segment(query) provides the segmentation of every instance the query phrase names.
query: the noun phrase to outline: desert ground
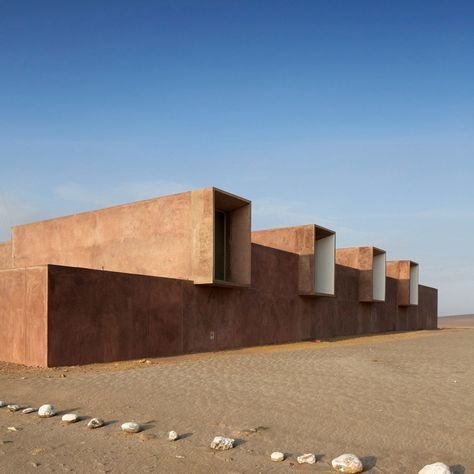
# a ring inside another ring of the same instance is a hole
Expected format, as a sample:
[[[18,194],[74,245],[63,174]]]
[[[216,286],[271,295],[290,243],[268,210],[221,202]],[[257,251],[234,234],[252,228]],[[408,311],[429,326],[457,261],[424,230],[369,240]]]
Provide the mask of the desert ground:
[[[474,329],[449,329],[388,334],[327,341],[314,341],[225,352],[80,367],[52,369],[35,369],[6,364],[0,365],[0,400],[37,408],[44,403],[52,403],[60,414],[75,412],[83,418],[77,424],[65,425],[59,416],[42,420],[35,414],[10,413],[6,408],[0,409],[0,472],[156,473],[330,473],[332,458],[347,452],[356,454],[363,460],[366,473],[414,474],[426,464],[441,461],[450,465],[454,474],[474,473]],[[236,438],[236,447],[230,451],[214,452],[208,446],[216,434]],[[127,421],[138,421],[145,429],[139,434],[121,433],[120,424]],[[315,453],[319,461],[314,465],[298,465],[295,458],[302,453]],[[87,419],[100,416],[108,423],[95,431],[86,428]],[[283,463],[272,463],[269,456],[275,450],[288,454]],[[172,443],[165,438],[169,429],[181,433],[181,439]]]
[[[468,314],[466,315],[461,315],[442,317],[438,319],[438,328],[474,328],[474,314]]]

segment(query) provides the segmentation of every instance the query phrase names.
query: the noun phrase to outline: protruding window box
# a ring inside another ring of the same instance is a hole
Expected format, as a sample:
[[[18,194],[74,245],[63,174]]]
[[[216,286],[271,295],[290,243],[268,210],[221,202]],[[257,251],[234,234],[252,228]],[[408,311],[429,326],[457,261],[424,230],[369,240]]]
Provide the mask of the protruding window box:
[[[192,266],[193,279],[195,284],[229,287],[250,287],[251,269],[251,243],[250,239],[251,211],[250,201],[215,188],[206,188],[192,192],[192,242],[193,247]]]
[[[356,247],[350,248],[336,249],[336,260],[337,264],[350,267],[359,270],[359,301],[364,302],[381,302],[385,301],[386,282],[386,251],[374,247]]]
[[[312,224],[299,226],[273,229],[252,232],[252,242],[281,250],[298,254],[298,293],[303,296],[335,296],[335,248],[336,236],[334,231]]]
[[[419,264],[410,260],[401,260],[397,261],[387,261],[387,276],[398,280],[398,306],[414,306],[418,305],[419,266]]]

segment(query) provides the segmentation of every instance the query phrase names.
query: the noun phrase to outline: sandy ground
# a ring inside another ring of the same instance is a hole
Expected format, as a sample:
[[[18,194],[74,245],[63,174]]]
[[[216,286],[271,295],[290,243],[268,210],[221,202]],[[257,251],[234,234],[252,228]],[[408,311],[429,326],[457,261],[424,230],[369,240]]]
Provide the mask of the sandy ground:
[[[452,316],[444,317],[438,319],[438,327],[443,328],[474,328],[474,315],[460,315],[456,316]]]
[[[451,465],[455,474],[474,472],[474,329],[444,329],[444,330],[382,335],[326,342],[310,342],[156,360],[60,369],[29,369],[11,365],[0,365],[0,399],[36,407],[44,403],[53,403],[61,413],[76,412],[84,419],[75,425],[64,425],[58,417],[46,419],[0,409],[0,473],[40,472],[119,473],[291,473],[331,472],[330,459],[345,452],[353,452],[363,459],[367,473],[415,474],[422,466],[439,460]],[[236,437],[238,447],[226,452],[213,452],[208,446],[215,434]],[[137,421],[145,426],[143,433],[131,435],[120,432],[120,424],[126,421]],[[317,454],[318,462],[312,466],[298,466],[296,455],[310,452]],[[109,424],[92,432],[85,427],[87,419],[94,416],[103,417]],[[270,461],[270,453],[276,450],[288,453],[287,461],[277,464]],[[169,443],[164,436],[170,430],[177,430],[184,439]],[[7,428],[13,426],[19,431],[9,432]]]

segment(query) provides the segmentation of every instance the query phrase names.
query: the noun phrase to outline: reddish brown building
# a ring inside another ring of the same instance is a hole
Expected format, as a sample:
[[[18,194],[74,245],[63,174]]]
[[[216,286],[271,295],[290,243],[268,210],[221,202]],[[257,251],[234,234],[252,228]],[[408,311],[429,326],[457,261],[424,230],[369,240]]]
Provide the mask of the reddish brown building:
[[[0,360],[38,366],[55,366],[151,357],[359,334],[399,330],[431,329],[437,327],[437,290],[418,284],[418,265],[411,261],[385,262],[385,251],[371,247],[335,249],[336,232],[314,225],[251,232],[251,202],[212,187],[170,196],[14,227],[11,241],[0,245]]]

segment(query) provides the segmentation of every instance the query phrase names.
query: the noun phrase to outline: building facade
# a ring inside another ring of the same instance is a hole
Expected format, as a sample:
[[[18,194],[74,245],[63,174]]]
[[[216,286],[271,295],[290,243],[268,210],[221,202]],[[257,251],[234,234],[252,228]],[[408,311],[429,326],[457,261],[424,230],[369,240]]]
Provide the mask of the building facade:
[[[119,206],[13,227],[11,241],[0,245],[0,360],[35,366],[57,366],[153,357],[389,331],[437,328],[437,290],[418,283],[418,265],[410,260],[386,261],[385,251],[372,247],[336,249],[336,232],[313,224],[251,232],[251,202],[216,188],[207,188]]]

